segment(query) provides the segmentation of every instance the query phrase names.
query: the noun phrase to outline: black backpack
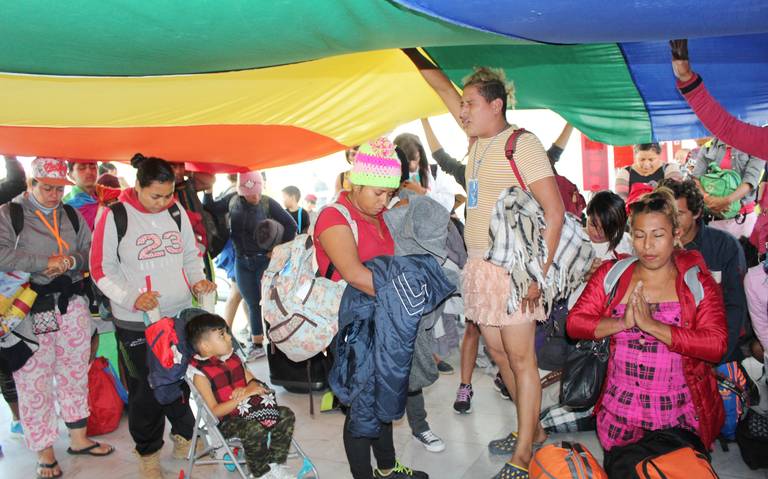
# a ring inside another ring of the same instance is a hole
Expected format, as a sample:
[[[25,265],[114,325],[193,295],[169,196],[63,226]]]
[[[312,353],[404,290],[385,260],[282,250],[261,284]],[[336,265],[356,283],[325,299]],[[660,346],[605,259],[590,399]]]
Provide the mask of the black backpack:
[[[109,207],[113,214],[117,233],[117,247],[125,235],[127,230],[127,212],[123,203],[119,202],[113,204]],[[167,210],[176,224],[179,231],[181,231],[181,211],[177,203],[173,203]]]
[[[23,207],[18,203],[10,202],[12,203],[8,203],[10,212],[12,227],[17,237],[19,236],[24,226],[24,214]],[[73,227],[76,234],[79,233],[80,223],[78,215],[74,207],[64,203],[62,206]]]
[[[752,408],[747,408],[746,415],[738,422],[736,433],[736,441],[738,444],[742,458],[750,469],[768,468],[768,415]]]

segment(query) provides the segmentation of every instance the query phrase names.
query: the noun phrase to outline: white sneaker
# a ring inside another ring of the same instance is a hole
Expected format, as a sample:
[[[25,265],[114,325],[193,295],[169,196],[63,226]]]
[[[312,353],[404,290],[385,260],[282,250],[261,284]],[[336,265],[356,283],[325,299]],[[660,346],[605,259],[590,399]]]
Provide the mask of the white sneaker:
[[[290,473],[287,467],[283,464],[270,463],[270,471],[262,477],[264,478],[277,479],[295,479],[295,474]]]
[[[436,435],[430,430],[428,430],[418,434],[414,434],[414,438],[423,444],[426,449],[430,452],[441,452],[445,450],[446,446],[443,440]]]
[[[246,353],[247,359],[248,362],[256,360],[266,356],[266,351],[263,345],[260,344],[258,345],[251,343]]]

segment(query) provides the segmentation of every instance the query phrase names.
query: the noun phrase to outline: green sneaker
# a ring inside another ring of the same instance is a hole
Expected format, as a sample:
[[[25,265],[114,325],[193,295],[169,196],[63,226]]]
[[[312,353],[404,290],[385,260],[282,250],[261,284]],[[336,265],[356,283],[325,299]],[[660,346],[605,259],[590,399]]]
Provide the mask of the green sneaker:
[[[340,409],[340,404],[333,392],[329,391],[323,395],[321,399],[320,410],[322,412],[331,412]]]
[[[383,475],[379,469],[375,469],[374,474],[374,479],[381,479],[385,478],[390,479],[408,479],[412,478],[419,479],[429,479],[429,475],[422,471],[414,470],[403,465],[397,459],[394,469],[387,475]]]

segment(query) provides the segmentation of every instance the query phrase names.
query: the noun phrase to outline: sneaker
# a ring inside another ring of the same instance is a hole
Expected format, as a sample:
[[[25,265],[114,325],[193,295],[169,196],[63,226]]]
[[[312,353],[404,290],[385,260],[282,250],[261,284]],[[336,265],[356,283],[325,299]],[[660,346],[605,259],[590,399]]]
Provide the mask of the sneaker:
[[[450,375],[454,373],[454,369],[451,365],[446,362],[441,360],[437,365],[437,368],[440,374],[446,375]]]
[[[441,452],[445,450],[446,446],[443,440],[436,435],[430,430],[428,430],[418,434],[414,434],[414,438],[423,444],[427,451],[432,452]]]
[[[12,435],[21,436],[24,434],[22,425],[21,425],[20,421],[12,421],[11,424],[10,428],[10,432]]]
[[[375,469],[373,475],[374,479],[381,479],[385,478],[390,479],[406,479],[410,478],[423,479],[429,479],[429,475],[422,471],[414,470],[403,465],[396,459],[396,464],[390,475],[383,475],[379,469]]]
[[[461,383],[457,391],[456,399],[453,405],[453,408],[457,414],[467,414],[471,412],[471,400],[473,396],[473,390],[471,384],[467,384]]]
[[[475,366],[479,369],[483,369],[490,368],[492,365],[491,361],[484,355],[478,355],[475,361]]]
[[[266,351],[262,344],[251,343],[246,353],[247,357],[247,361],[253,361],[261,358],[266,356]]]
[[[494,388],[497,390],[504,399],[511,400],[511,397],[499,373],[498,372],[493,382]]]
[[[270,463],[270,471],[261,478],[280,479],[295,479],[296,475],[289,472],[288,468],[284,464]]]

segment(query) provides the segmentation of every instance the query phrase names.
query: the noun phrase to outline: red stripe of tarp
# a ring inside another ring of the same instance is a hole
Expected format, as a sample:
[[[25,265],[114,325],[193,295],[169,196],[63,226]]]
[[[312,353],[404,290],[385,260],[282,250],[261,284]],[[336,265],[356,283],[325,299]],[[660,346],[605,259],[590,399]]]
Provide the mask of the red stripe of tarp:
[[[0,127],[0,153],[10,155],[94,159],[101,161],[128,161],[137,152],[150,156],[160,157],[173,162],[212,163],[256,169],[286,165],[314,159],[342,150],[345,146],[328,137],[298,127],[275,125],[206,125],[200,126],[113,128],[90,128]]]

